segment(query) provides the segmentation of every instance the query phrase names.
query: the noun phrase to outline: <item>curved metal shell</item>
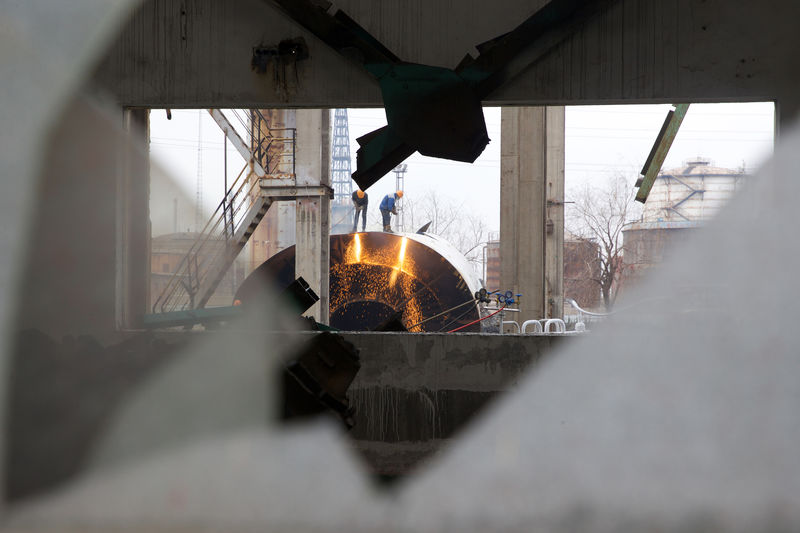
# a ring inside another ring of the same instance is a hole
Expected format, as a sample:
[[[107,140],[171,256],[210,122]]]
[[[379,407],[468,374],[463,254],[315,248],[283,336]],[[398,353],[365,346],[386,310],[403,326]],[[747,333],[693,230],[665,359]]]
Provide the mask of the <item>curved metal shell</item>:
[[[330,236],[330,325],[340,330],[359,331],[371,330],[397,313],[407,329],[416,332],[448,331],[478,319],[480,315],[473,295],[480,285],[465,258],[448,243],[431,235],[368,232]],[[266,284],[283,288],[295,279],[295,247],[290,247],[275,255],[260,266],[247,278],[237,292],[236,298],[246,304],[259,301],[266,296],[263,288]],[[475,324],[460,331],[480,331],[480,324]]]

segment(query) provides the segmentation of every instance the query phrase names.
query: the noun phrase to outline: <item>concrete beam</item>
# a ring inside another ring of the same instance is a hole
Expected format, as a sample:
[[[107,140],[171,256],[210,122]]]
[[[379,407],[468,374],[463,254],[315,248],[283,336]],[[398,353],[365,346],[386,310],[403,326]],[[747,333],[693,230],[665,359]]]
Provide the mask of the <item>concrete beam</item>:
[[[501,229],[500,234],[501,290],[510,290],[521,295],[519,321],[544,318],[561,318],[563,311],[563,281],[564,121],[564,107],[540,108],[508,108],[502,110],[501,137]]]
[[[800,81],[800,70],[787,67],[800,63],[800,47],[795,22],[800,16],[800,3],[774,0],[767,6],[747,0],[680,0],[669,2],[646,0],[619,0],[553,49],[546,56],[487,98],[487,105],[543,105],[579,103],[748,101],[792,98]],[[382,104],[377,84],[360,66],[346,60],[264,0],[213,1],[147,0],[136,12],[96,72],[96,82],[114,93],[122,104],[158,107],[322,107],[377,106]],[[372,2],[342,0],[336,4],[403,60],[453,68],[476,45],[509,31],[547,2],[543,0],[496,0],[488,10],[483,0],[465,0],[455,3],[439,0],[410,5],[402,1]],[[277,45],[282,39],[305,38],[311,56],[306,60],[259,74],[250,69],[253,47]]]

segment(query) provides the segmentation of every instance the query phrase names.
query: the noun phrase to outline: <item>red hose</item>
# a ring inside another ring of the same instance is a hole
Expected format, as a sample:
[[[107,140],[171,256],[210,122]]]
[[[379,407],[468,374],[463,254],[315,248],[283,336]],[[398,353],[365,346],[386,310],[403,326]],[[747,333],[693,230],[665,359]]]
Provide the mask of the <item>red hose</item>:
[[[449,331],[447,333],[457,332],[458,331],[474,324],[478,323],[495,315],[507,307],[504,304],[504,306],[491,314],[479,319],[473,321],[469,323]]]

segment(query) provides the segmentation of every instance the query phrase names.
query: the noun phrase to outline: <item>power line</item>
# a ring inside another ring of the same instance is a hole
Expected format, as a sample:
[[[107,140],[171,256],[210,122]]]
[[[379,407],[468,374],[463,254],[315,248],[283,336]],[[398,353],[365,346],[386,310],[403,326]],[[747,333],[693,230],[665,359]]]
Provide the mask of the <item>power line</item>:
[[[196,196],[195,215],[195,232],[201,232],[203,220],[202,200],[203,202],[203,186],[202,157],[202,127],[203,111],[198,109],[198,129],[197,152]]]
[[[729,130],[731,129],[719,130],[682,128],[680,131],[686,133],[702,133],[700,134],[711,133],[738,134],[748,133],[760,133],[772,135],[774,132],[771,130],[754,130],[750,129],[742,130]],[[611,127],[572,126],[567,128],[567,130],[580,130],[603,131],[634,131],[656,133],[652,128],[633,128]]]

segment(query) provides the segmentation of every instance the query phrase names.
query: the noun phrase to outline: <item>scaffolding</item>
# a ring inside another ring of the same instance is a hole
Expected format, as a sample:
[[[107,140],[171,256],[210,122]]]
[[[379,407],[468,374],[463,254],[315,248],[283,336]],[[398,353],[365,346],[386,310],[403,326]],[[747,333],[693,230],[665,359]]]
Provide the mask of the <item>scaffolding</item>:
[[[354,212],[351,200],[353,189],[351,173],[350,142],[347,109],[335,109],[334,113],[331,158],[331,184],[334,191],[334,199],[332,203],[332,221],[331,234],[348,233],[352,227]]]

